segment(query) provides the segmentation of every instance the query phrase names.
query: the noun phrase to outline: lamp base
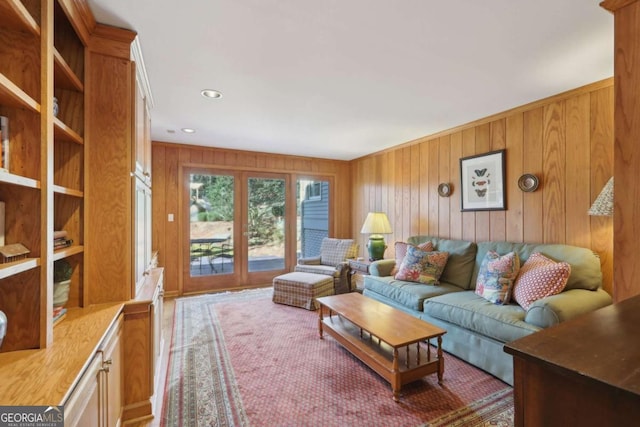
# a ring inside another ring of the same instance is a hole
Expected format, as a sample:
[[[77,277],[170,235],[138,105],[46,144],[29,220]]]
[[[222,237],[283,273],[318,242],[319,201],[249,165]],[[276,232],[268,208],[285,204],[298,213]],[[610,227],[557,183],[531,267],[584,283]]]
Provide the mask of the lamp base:
[[[367,244],[369,255],[369,261],[374,261],[378,260],[383,259],[385,251],[387,247],[385,243],[384,238],[380,235],[371,235]]]

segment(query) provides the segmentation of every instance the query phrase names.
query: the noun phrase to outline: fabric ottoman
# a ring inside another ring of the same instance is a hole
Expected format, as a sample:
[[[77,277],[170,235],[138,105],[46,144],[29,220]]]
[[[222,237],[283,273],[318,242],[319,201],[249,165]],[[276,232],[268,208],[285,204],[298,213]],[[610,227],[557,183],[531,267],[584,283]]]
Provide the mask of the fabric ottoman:
[[[308,310],[317,310],[315,298],[332,295],[334,295],[334,282],[332,277],[326,275],[302,272],[292,272],[278,276],[273,279],[273,302],[298,307],[304,308]]]

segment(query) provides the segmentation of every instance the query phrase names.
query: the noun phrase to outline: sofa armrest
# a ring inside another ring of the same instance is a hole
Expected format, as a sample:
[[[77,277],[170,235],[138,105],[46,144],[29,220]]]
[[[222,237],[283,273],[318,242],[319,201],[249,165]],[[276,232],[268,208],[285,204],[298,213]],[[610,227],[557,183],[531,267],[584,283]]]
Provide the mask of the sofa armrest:
[[[320,265],[321,263],[321,259],[320,255],[315,257],[300,258],[297,260],[297,264],[304,265]]]
[[[526,313],[525,322],[544,328],[557,324],[582,314],[593,311],[606,306],[612,304],[612,299],[607,292],[600,288],[594,291],[582,289],[573,289],[562,292],[559,294],[547,297],[534,302]]]
[[[372,262],[369,267],[369,274],[382,277],[385,276],[390,276],[392,270],[395,265],[395,259],[383,259],[376,261]]]

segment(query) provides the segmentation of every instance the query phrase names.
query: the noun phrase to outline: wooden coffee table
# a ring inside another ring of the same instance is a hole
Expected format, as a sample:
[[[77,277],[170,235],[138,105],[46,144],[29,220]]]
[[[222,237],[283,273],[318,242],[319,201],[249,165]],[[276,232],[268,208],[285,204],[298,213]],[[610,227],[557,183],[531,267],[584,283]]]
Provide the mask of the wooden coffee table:
[[[339,295],[316,298],[319,305],[319,335],[322,340],[324,331],[335,338],[339,343],[391,384],[394,400],[398,402],[401,386],[433,373],[437,373],[439,383],[443,383],[444,361],[442,351],[442,337],[446,331],[390,306],[357,293],[348,293]],[[437,352],[433,355],[430,347],[421,345],[422,341],[427,341],[437,338]]]

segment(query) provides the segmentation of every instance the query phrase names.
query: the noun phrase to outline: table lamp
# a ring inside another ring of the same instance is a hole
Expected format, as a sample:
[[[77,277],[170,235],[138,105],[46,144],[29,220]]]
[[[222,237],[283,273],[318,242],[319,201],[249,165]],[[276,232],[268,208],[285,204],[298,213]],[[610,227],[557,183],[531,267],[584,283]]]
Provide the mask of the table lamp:
[[[374,261],[382,259],[386,248],[386,245],[382,234],[388,234],[392,233],[391,225],[386,214],[382,212],[369,212],[362,227],[361,232],[363,234],[370,234],[369,240],[367,245],[369,254],[369,260]]]

